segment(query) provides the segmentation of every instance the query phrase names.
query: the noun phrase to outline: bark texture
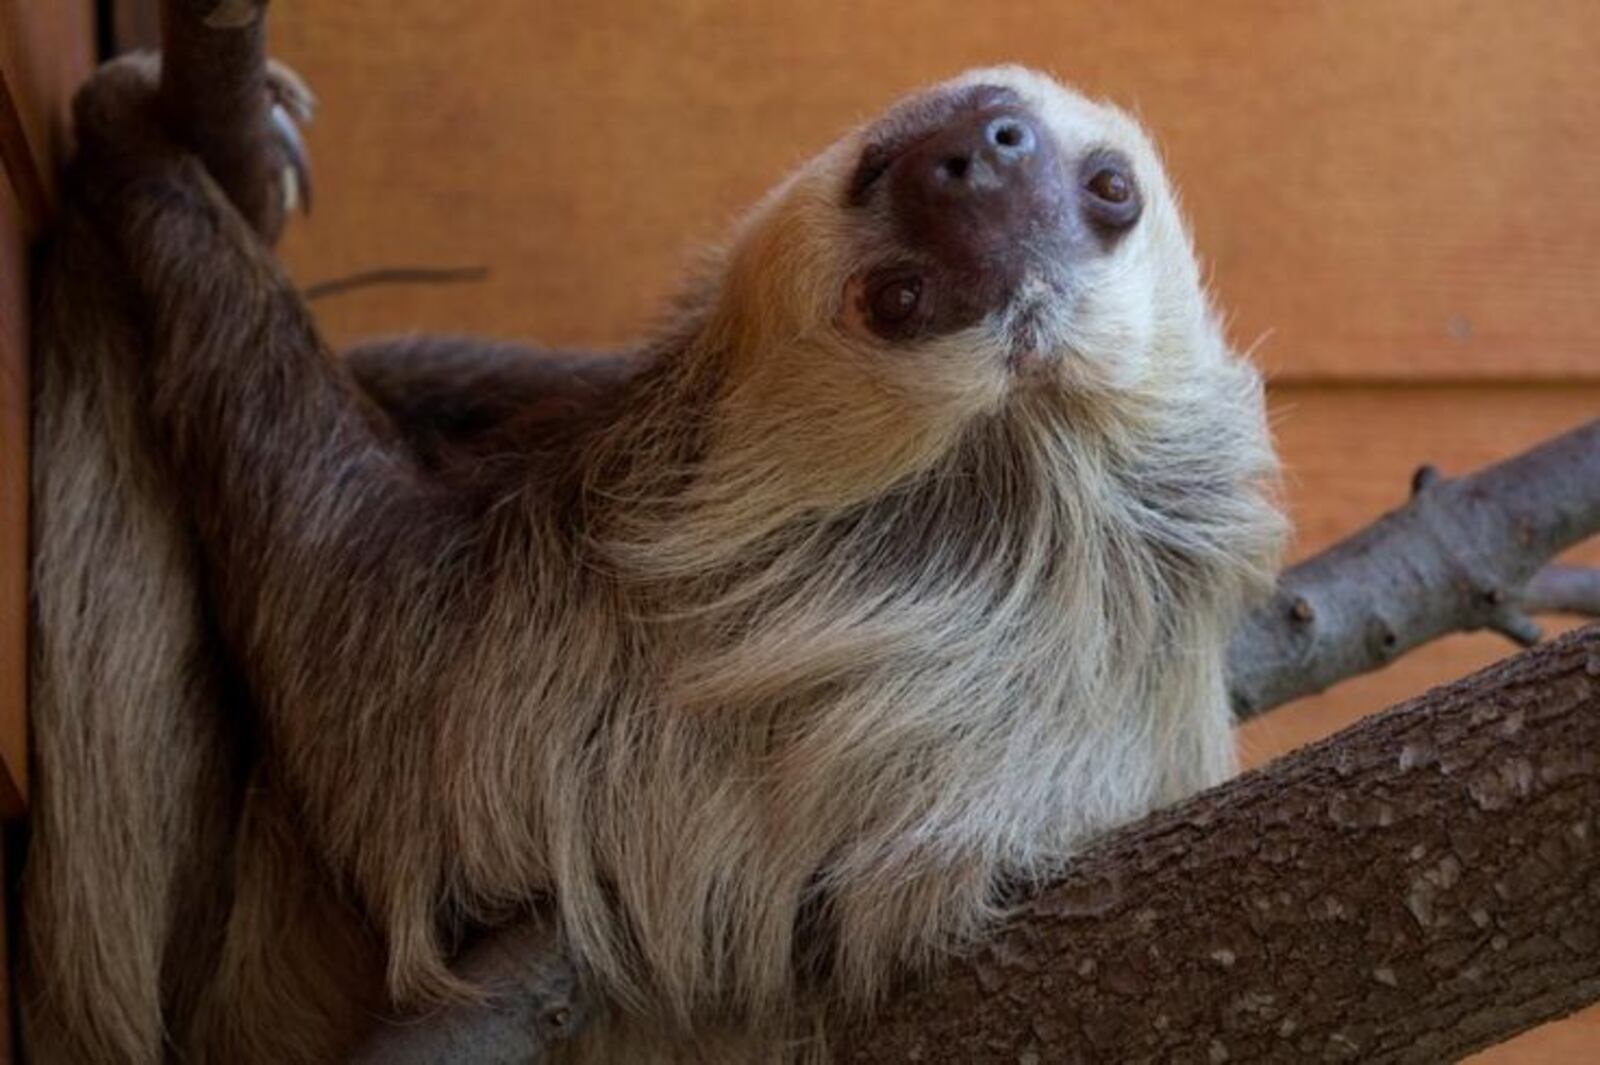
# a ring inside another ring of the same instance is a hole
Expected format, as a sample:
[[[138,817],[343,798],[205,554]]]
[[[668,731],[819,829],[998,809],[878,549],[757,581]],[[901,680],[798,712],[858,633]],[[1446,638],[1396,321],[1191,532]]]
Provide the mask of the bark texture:
[[[1457,480],[1447,480],[1427,466],[1417,472],[1412,500],[1344,541],[1283,573],[1271,600],[1249,616],[1234,637],[1228,658],[1234,712],[1245,719],[1350,677],[1379,668],[1416,647],[1453,632],[1492,627],[1526,646],[1540,637],[1528,614],[1540,609],[1583,609],[1583,571],[1568,568],[1528,589],[1529,582],[1553,556],[1600,531],[1600,422],[1599,418],[1516,457]]]
[[[1431,1063],[1454,1059],[1600,999],[1600,626],[1592,626],[1372,718],[1334,737],[1110,835],[1076,861],[1069,875],[1021,907],[1010,927],[840,1041],[839,1061],[953,1063],[1340,1061]]]

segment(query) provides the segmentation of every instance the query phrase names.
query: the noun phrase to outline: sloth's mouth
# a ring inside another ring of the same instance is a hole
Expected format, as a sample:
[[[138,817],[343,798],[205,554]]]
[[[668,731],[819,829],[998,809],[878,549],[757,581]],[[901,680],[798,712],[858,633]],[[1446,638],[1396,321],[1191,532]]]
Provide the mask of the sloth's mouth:
[[[1058,361],[1059,355],[1055,345],[1049,343],[1044,329],[1031,324],[1012,334],[1005,360],[1007,370],[1019,376],[1039,372]]]
[[[999,325],[1006,351],[1006,367],[1015,372],[1033,371],[1059,361],[1063,347],[1059,314],[1055,309],[1065,297],[1047,280],[1036,275],[1025,280],[1010,300]]]
[[[1045,311],[1041,300],[1027,300],[1012,311],[1007,331],[1014,361],[1018,352],[1036,351],[1043,347],[1046,330]]]

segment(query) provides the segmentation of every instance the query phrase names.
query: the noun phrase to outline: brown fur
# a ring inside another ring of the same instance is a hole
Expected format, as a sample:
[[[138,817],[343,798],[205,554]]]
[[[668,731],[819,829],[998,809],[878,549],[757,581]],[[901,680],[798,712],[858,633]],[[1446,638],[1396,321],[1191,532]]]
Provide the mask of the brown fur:
[[[892,974],[982,931],[1002,884],[1049,875],[1086,835],[1222,778],[1232,766],[1222,651],[1243,600],[1269,574],[1280,532],[1258,380],[1222,341],[1158,159],[1132,121],[1023,70],[977,71],[960,84],[1003,83],[1034,105],[1070,152],[1110,142],[1134,159],[1149,205],[1137,229],[1077,272],[1071,291],[1018,289],[1054,358],[1031,376],[1007,368],[1007,316],[893,349],[853,331],[840,296],[884,239],[871,212],[846,206],[863,135],[848,136],[758,206],[664,332],[626,363],[596,362],[555,374],[515,350],[427,341],[333,360],[292,286],[196,163],[161,140],[149,115],[149,66],[123,63],[102,73],[78,103],[82,151],[43,301],[36,569],[39,822],[28,874],[28,1039],[36,1061],[157,1061],[168,1046],[201,1061],[328,1061],[346,1052],[374,1009],[432,1003],[465,991],[448,966],[459,938],[546,899],[609,1014],[572,1053],[585,1061],[774,1061],[801,1054],[822,1013],[869,1006]]]

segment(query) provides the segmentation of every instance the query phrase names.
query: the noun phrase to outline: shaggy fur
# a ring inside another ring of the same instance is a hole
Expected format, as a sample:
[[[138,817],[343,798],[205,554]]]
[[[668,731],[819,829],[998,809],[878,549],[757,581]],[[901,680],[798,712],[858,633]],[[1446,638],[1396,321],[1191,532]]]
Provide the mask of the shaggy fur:
[[[912,342],[885,342],[861,331],[843,295],[895,237],[854,183],[871,128],[845,137],[759,204],[681,304],[671,325],[626,361],[537,363],[523,350],[431,340],[330,358],[292,285],[194,160],[163,142],[149,113],[150,65],[122,62],[103,71],[77,103],[81,150],[42,305],[40,361],[35,702],[40,793],[27,888],[27,1033],[34,1061],[330,1061],[348,1052],[374,1009],[424,1006],[465,992],[448,963],[462,936],[545,902],[609,1013],[570,1054],[583,1061],[778,1061],[812,1052],[817,1017],[871,1005],[892,975],[982,931],[1004,886],[1050,875],[1086,836],[1223,778],[1233,766],[1222,651],[1243,602],[1269,578],[1280,534],[1259,380],[1223,340],[1158,157],[1131,119],[1019,68],[973,71],[951,86],[1004,86],[1034,108],[1069,159],[1111,146],[1130,158],[1146,202],[1137,227],[1058,274],[1042,270],[979,322]],[[1017,368],[1018,336],[1045,358]]]

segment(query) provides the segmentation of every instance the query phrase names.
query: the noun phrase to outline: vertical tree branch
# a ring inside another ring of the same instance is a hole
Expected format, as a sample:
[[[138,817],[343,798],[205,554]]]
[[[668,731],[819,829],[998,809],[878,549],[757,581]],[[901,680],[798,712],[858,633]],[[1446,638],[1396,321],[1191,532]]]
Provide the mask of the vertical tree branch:
[[[197,154],[240,211],[269,242],[275,239],[282,228],[285,212],[274,174],[279,161],[272,135],[266,61],[265,0],[163,0],[163,61],[160,97],[162,110],[173,136]]]

